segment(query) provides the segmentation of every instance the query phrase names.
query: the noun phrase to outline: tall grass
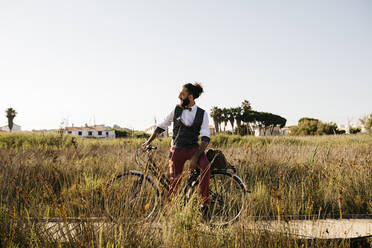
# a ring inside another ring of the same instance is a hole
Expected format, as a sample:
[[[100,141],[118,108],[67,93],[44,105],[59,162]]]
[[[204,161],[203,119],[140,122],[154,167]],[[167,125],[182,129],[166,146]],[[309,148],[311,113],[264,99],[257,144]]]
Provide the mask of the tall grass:
[[[111,140],[81,139],[70,136],[55,134],[50,135],[16,133],[0,135],[0,224],[0,246],[16,246],[49,247],[54,246],[79,247],[191,247],[297,247],[303,245],[310,247],[337,246],[349,247],[349,243],[311,241],[300,243],[295,239],[281,234],[267,233],[248,228],[250,220],[271,217],[279,219],[289,215],[300,216],[335,216],[351,214],[372,214],[372,137],[367,135],[314,137],[267,137],[263,138],[220,135],[212,137],[211,146],[223,150],[229,161],[238,168],[238,173],[244,180],[252,193],[248,196],[246,209],[238,222],[228,227],[211,229],[201,223],[201,218],[197,205],[190,204],[185,207],[177,198],[171,204],[166,203],[155,218],[141,224],[131,225],[124,221],[113,226],[105,225],[97,231],[95,222],[81,224],[76,235],[64,234],[65,242],[44,231],[45,227],[32,220],[37,219],[58,217],[66,221],[68,217],[78,217],[82,218],[101,217],[106,220],[110,219],[105,207],[108,192],[105,184],[117,174],[129,169],[140,169],[134,162],[134,152],[144,139],[115,139]],[[156,156],[159,165],[164,173],[168,173],[167,160],[170,138],[164,138],[155,142],[159,147]]]

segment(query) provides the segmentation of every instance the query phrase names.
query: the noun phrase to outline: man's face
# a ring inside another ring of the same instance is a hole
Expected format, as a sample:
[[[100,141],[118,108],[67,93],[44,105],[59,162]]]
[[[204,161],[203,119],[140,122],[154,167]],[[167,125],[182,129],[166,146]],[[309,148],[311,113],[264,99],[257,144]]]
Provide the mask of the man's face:
[[[188,106],[190,102],[192,95],[190,94],[189,93],[185,87],[183,87],[179,95],[179,99],[181,100],[181,105],[184,107]]]

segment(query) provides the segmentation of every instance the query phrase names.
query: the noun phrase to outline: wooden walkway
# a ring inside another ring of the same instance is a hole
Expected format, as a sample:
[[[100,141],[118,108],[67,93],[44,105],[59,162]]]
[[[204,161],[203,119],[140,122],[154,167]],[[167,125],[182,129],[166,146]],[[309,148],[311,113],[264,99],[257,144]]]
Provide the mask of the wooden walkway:
[[[280,221],[276,220],[253,220],[247,221],[247,229],[267,231],[277,233],[282,233],[302,239],[352,239],[366,237],[372,237],[372,216],[364,216],[363,218],[341,219],[319,219],[315,220],[295,219],[289,220],[284,218]],[[31,220],[37,227],[41,231],[54,241],[65,242],[69,240],[73,240],[78,233],[88,227],[93,229],[98,232],[102,228],[106,229],[113,228],[117,225],[102,218],[68,218],[64,220],[59,218],[50,218],[52,219]],[[155,228],[162,228],[160,227],[154,227]]]

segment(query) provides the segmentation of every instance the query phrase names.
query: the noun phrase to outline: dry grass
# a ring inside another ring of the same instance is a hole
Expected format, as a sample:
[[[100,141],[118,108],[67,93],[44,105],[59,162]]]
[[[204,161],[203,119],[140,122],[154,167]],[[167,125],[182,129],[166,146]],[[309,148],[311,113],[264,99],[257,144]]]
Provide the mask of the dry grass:
[[[326,242],[316,241],[300,242],[284,235],[267,233],[247,229],[247,223],[253,215],[259,218],[270,216],[281,219],[285,215],[329,216],[351,214],[372,214],[372,136],[363,135],[353,136],[295,137],[260,138],[218,135],[212,138],[212,145],[224,151],[229,161],[238,168],[238,172],[252,192],[247,199],[247,207],[239,221],[234,225],[224,228],[211,229],[200,223],[200,214],[195,205],[189,204],[185,207],[181,201],[174,200],[172,205],[166,205],[160,209],[156,219],[137,225],[121,222],[114,226],[102,227],[99,232],[89,223],[81,226],[79,234],[70,238],[68,242],[60,243],[44,233],[41,228],[33,223],[32,218],[58,217],[67,220],[67,217],[108,217],[105,207],[107,196],[106,183],[117,174],[128,169],[139,169],[134,162],[134,149],[144,140],[138,139],[108,140],[73,140],[70,136],[23,134],[0,134],[0,224],[0,246],[8,247],[51,247],[60,245],[64,247],[233,247],[336,247],[340,246],[349,247],[349,242]],[[168,138],[156,142],[159,147],[157,154],[157,160],[163,171],[167,173]]]

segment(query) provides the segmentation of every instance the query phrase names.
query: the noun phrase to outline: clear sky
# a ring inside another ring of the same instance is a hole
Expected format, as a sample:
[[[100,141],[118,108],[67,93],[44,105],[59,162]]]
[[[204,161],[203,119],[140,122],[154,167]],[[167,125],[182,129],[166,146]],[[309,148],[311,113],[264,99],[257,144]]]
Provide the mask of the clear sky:
[[[183,83],[197,81],[204,85],[205,92],[196,103],[208,111],[212,106],[227,107],[238,106],[245,99],[249,100],[255,110],[275,113],[285,117],[289,124],[296,124],[298,119],[305,116],[343,124],[350,120],[355,120],[372,111],[372,1],[350,0],[269,1],[263,0],[221,1],[187,0],[154,1],[94,0],[79,1],[23,0],[0,0],[0,125],[7,125],[4,110],[8,107],[16,108],[18,115],[14,121],[25,129],[58,128],[62,119],[67,119],[76,126],[95,123],[142,129],[154,124],[154,117],[161,121],[178,102],[177,96]]]

